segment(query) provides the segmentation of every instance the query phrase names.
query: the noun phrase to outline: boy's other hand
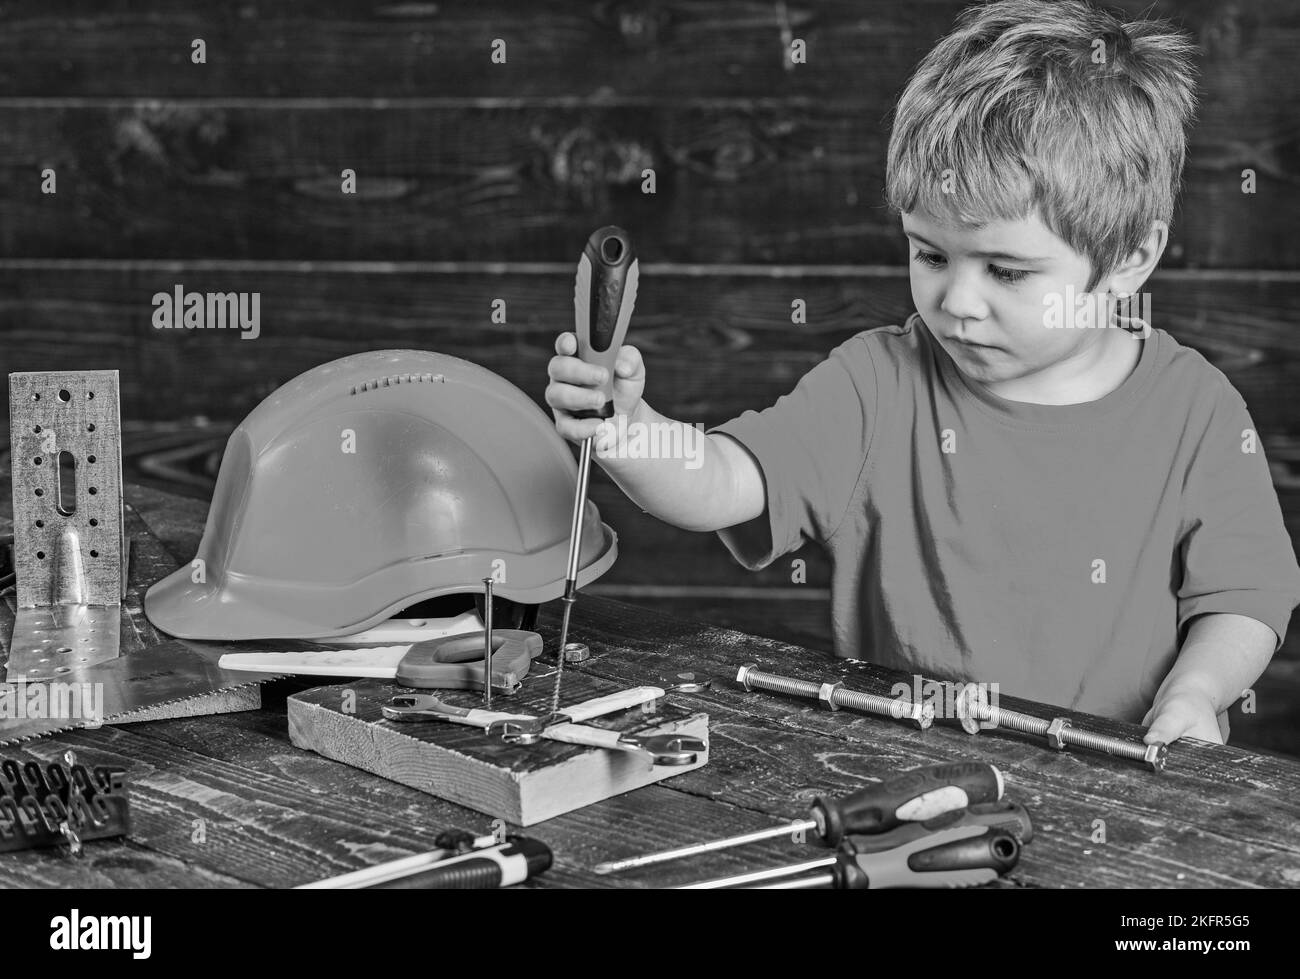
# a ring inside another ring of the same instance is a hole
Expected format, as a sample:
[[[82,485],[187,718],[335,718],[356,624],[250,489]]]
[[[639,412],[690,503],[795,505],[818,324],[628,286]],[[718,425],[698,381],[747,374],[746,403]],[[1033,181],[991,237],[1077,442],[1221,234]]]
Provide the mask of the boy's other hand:
[[[1208,695],[1196,690],[1181,690],[1160,698],[1143,719],[1142,723],[1151,725],[1144,738],[1145,743],[1161,742],[1171,744],[1181,737],[1186,736],[1217,744],[1224,744],[1225,740],[1212,700]]]
[[[646,379],[644,364],[640,353],[634,346],[622,345],[616,359],[613,389],[614,418],[609,419],[575,418],[572,412],[603,407],[604,402],[599,389],[603,381],[604,369],[583,362],[577,355],[577,336],[570,331],[557,336],[555,347],[557,355],[548,363],[548,375],[551,381],[545,391],[545,401],[553,410],[556,428],[561,436],[575,442],[580,442],[596,433],[605,422],[615,422],[619,415],[631,416],[641,399]]]

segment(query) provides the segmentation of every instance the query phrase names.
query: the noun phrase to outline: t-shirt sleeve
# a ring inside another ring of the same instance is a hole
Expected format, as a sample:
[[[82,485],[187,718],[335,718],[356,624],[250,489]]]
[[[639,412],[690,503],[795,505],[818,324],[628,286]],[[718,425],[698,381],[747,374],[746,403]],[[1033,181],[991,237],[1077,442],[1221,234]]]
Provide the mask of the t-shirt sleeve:
[[[1243,398],[1224,378],[1208,423],[1188,470],[1182,514],[1182,583],[1177,593],[1179,636],[1191,618],[1204,613],[1233,613],[1252,617],[1274,629],[1281,645],[1293,610],[1300,601],[1300,569],[1284,522],[1263,449]]]
[[[833,350],[830,355],[801,378],[793,390],[762,411],[747,410],[739,416],[708,431],[732,437],[756,459],[766,488],[766,511],[753,520],[717,531],[720,539],[743,567],[757,571],[810,540],[823,542],[832,536],[843,518],[864,467],[871,438],[876,402],[876,377],[867,338],[859,333]]]

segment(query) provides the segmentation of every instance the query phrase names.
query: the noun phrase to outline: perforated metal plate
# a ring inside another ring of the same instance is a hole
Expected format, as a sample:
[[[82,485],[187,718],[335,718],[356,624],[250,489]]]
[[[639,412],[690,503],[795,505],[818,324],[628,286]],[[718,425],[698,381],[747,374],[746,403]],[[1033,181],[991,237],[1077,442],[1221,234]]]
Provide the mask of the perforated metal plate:
[[[120,605],[126,589],[118,371],[17,372],[9,375],[15,558],[18,607],[6,679],[47,679],[118,656]]]

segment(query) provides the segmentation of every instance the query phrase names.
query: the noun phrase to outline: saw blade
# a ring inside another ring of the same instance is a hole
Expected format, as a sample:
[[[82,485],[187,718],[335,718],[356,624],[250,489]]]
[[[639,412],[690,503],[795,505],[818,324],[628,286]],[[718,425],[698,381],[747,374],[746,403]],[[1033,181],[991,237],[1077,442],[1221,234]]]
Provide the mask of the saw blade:
[[[222,654],[250,649],[248,642],[235,646],[171,640],[78,670],[71,670],[52,681],[0,683],[0,746],[70,730],[98,727],[156,707],[196,699],[210,694],[262,684],[278,677],[274,675],[222,669],[217,664]]]

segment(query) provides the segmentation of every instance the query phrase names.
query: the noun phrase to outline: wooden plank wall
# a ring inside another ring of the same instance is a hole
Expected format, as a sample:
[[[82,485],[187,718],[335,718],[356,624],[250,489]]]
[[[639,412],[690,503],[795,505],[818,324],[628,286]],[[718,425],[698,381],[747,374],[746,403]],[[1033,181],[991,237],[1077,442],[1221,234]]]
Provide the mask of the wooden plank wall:
[[[953,0],[803,3],[505,0],[470,3],[167,3],[158,0],[75,0],[56,8],[26,0],[0,4],[0,366],[4,371],[119,367],[130,475],[206,496],[225,432],[280,382],[322,361],[369,348],[418,347],[464,356],[504,375],[541,404],[554,334],[571,326],[572,268],[589,232],[611,222],[632,232],[644,267],[633,339],[648,359],[648,400],[664,414],[709,425],[773,401],[834,346],[860,329],[901,320],[911,310],[904,239],[880,201],[890,108],[911,70],[964,5]],[[1202,103],[1170,247],[1150,287],[1157,325],[1205,353],[1246,396],[1269,455],[1293,540],[1300,540],[1300,428],[1295,407],[1300,241],[1291,232],[1300,201],[1299,80],[1286,66],[1300,42],[1300,9],[1288,0],[1119,0],[1112,7],[1170,18],[1190,29],[1202,46]],[[593,590],[754,632],[828,649],[827,568],[821,553],[805,547],[809,582],[792,585],[787,561],[754,575],[737,567],[713,535],[690,535],[645,516],[597,472],[592,495],[626,543],[618,566]],[[262,335],[246,342],[233,332],[153,330],[151,296],[180,285],[188,290],[261,293]],[[1258,714],[1236,717],[1233,740],[1300,753],[1300,641],[1293,635],[1257,688]],[[807,42],[807,64],[785,63],[790,38]],[[807,300],[808,324],[789,323],[791,299]],[[357,194],[340,193],[344,168],[357,172]],[[40,193],[43,169],[55,171],[57,194]],[[641,193],[643,169],[655,170],[656,194]],[[1245,168],[1256,172],[1257,193],[1240,192]],[[506,63],[491,62],[494,39],[506,42]],[[489,320],[496,299],[506,301],[507,322]],[[206,64],[191,61],[194,39],[206,43]]]

